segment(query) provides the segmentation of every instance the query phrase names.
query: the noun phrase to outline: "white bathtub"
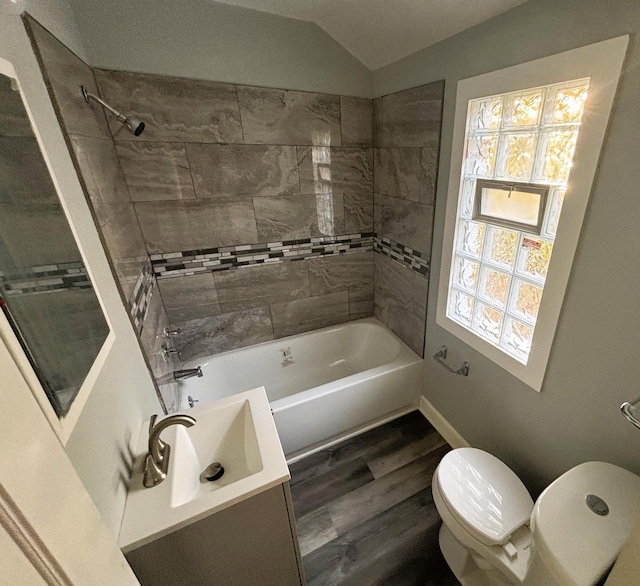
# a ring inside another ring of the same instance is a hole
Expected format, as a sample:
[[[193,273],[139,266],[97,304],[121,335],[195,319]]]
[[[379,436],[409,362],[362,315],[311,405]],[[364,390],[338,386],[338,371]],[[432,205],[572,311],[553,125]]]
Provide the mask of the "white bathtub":
[[[385,326],[374,318],[367,318],[188,362],[185,369],[201,365],[204,377],[182,380],[182,410],[189,410],[188,397],[198,401],[200,405],[233,394],[260,386],[265,386],[283,448],[290,461],[369,428],[378,423],[415,408],[420,395],[421,359]]]

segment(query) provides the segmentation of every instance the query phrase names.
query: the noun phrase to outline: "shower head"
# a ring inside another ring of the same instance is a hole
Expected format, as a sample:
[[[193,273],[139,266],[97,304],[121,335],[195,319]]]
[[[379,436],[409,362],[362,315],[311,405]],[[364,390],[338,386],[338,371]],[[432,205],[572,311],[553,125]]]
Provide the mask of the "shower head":
[[[91,99],[98,103],[115,116],[130,132],[136,136],[141,135],[145,128],[145,123],[136,118],[126,116],[108,104],[103,100],[97,96],[88,92],[85,86],[81,86],[82,94],[86,102],[89,103]]]
[[[136,136],[139,136],[144,131],[145,127],[145,123],[138,119],[130,117],[127,117],[123,123],[127,128],[131,132]]]

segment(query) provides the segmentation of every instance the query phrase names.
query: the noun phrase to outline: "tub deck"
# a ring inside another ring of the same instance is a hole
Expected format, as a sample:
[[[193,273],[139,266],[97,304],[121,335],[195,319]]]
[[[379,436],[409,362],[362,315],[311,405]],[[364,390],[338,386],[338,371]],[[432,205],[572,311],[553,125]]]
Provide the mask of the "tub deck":
[[[317,453],[291,465],[291,488],[306,577],[309,585],[372,584],[420,584],[445,586],[458,584],[442,556],[438,543],[439,518],[431,493],[431,479],[436,466],[450,448],[419,412],[415,411],[345,442]]]

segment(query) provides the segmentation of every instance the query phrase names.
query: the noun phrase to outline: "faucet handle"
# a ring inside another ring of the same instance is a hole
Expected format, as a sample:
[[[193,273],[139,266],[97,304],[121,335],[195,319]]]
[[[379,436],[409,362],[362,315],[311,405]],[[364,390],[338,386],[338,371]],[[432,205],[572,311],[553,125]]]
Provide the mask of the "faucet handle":
[[[175,348],[169,348],[167,345],[163,346],[162,351],[164,358],[167,359],[172,355],[177,355],[179,354],[179,350]]]
[[[150,419],[149,424],[149,434],[150,436],[155,425],[158,415],[157,414],[153,414]],[[166,444],[164,441],[159,438],[158,437],[158,442],[160,450],[160,453],[163,454],[165,450]]]

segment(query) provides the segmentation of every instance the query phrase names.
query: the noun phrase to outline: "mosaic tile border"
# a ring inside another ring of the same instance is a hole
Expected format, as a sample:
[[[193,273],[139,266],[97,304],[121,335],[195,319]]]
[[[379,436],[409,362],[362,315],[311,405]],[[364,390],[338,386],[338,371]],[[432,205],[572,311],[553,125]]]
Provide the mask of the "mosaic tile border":
[[[153,265],[146,261],[136,283],[130,301],[130,314],[133,320],[136,330],[141,334],[144,326],[144,322],[148,312],[156,281],[153,270]]]
[[[14,272],[0,271],[0,283],[5,297],[20,295],[42,293],[65,290],[87,289],[93,287],[82,260],[75,262],[35,266],[23,269]]]
[[[336,236],[278,241],[274,242],[195,250],[151,255],[154,273],[158,279],[181,276],[187,276],[205,272],[210,272],[263,264],[270,264],[316,257],[373,250],[374,236],[372,232]]]
[[[374,251],[386,255],[423,276],[427,277],[430,269],[430,260],[423,257],[422,253],[385,237],[378,237],[377,234],[374,238]]]
[[[385,255],[425,277],[429,274],[430,262],[422,253],[385,237],[381,237],[371,232],[330,237],[319,237],[223,247],[191,250],[150,255],[151,263],[146,263],[136,283],[130,303],[132,319],[139,334],[141,334],[157,280],[258,265],[300,260],[316,257],[371,251]]]

